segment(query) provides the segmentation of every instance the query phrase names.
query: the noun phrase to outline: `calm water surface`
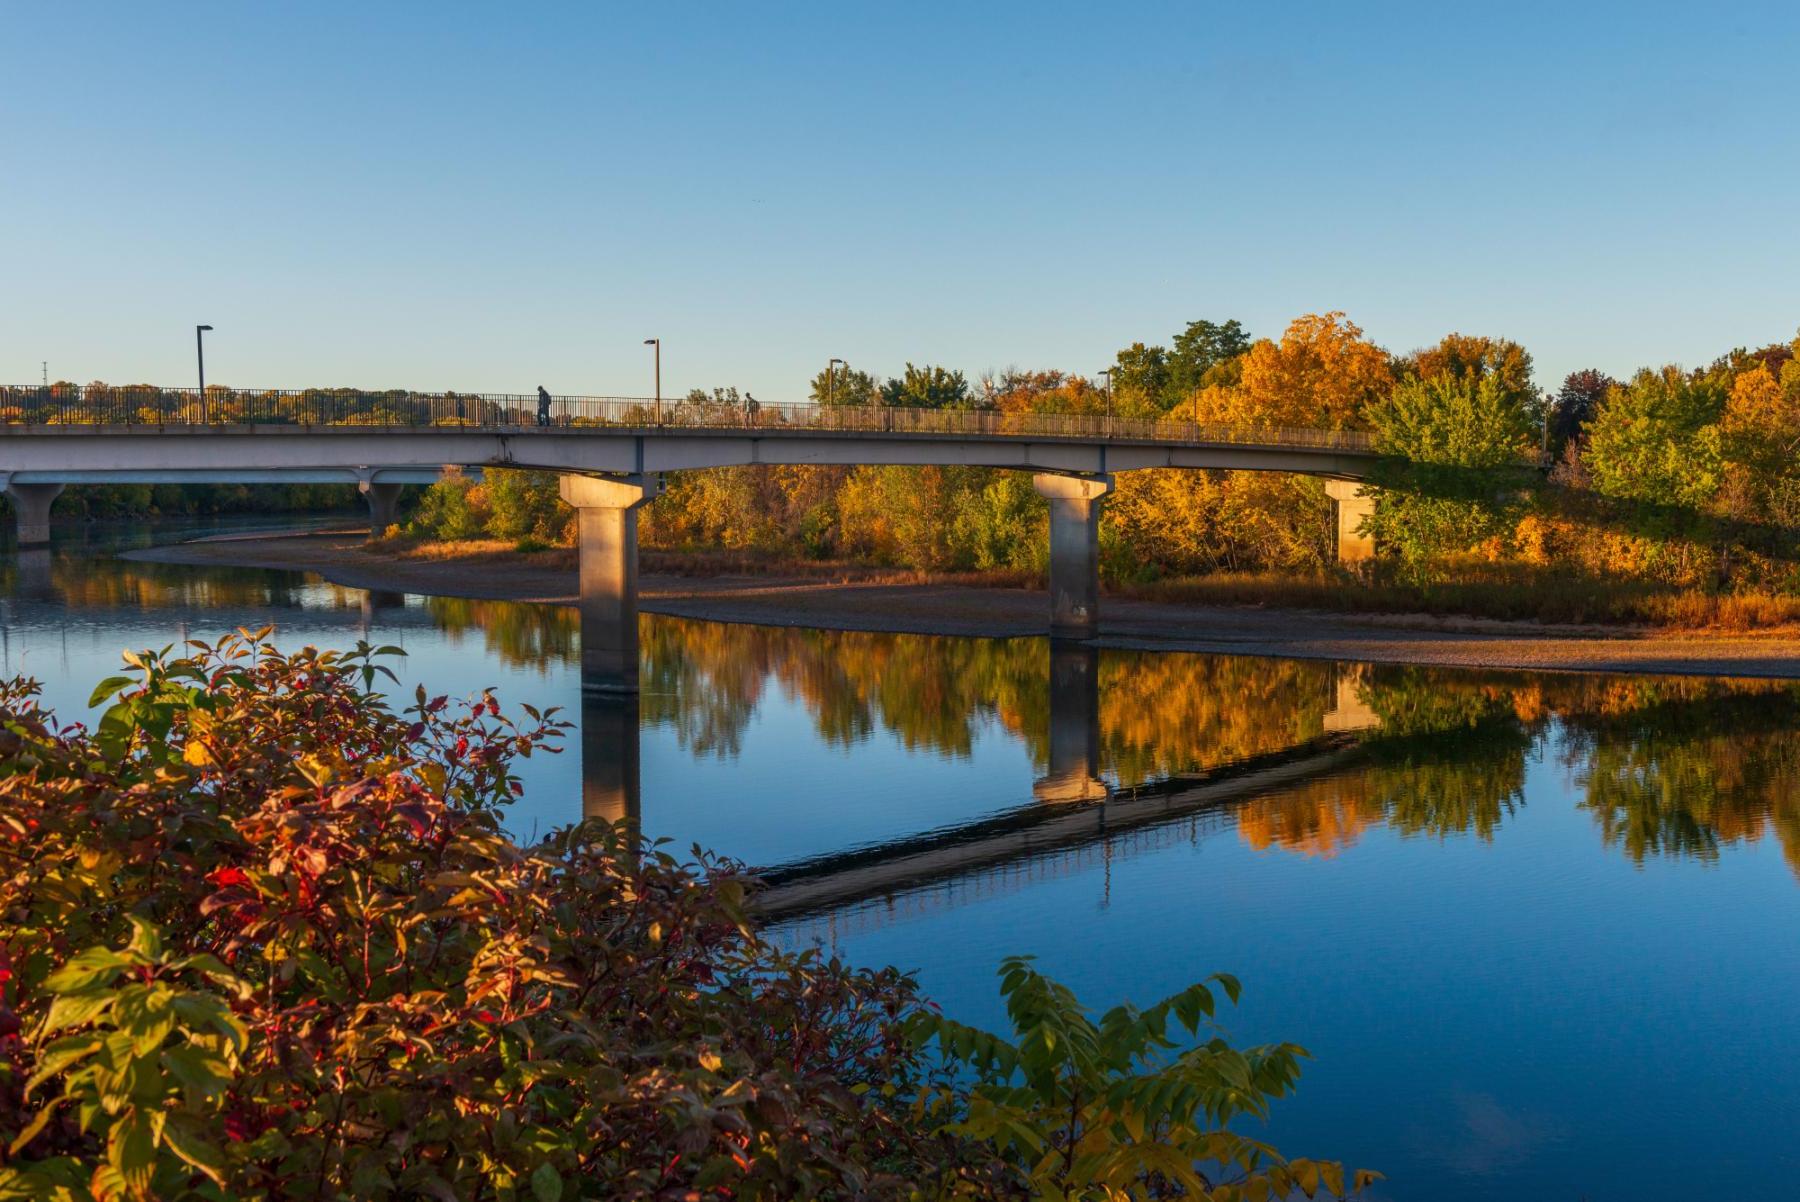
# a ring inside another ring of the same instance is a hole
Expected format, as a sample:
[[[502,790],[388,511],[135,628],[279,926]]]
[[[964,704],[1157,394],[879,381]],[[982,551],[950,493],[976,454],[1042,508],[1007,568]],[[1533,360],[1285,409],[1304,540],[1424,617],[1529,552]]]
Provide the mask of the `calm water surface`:
[[[928,992],[965,1021],[1002,1025],[992,970],[1003,955],[1028,951],[1094,1005],[1153,1000],[1215,970],[1237,973],[1247,992],[1226,1025],[1238,1041],[1294,1039],[1314,1053],[1297,1097],[1281,1102],[1267,1135],[1283,1147],[1387,1171],[1380,1196],[1403,1199],[1794,1197],[1800,1082],[1788,1069],[1800,1051],[1800,688],[1787,683],[1487,673],[1168,653],[1054,651],[1043,640],[977,640],[776,629],[645,617],[643,695],[635,711],[582,704],[573,614],[556,608],[364,593],[293,574],[132,564],[106,553],[150,536],[133,530],[7,558],[0,580],[0,673],[36,675],[65,717],[81,713],[93,682],[117,669],[119,651],[275,622],[283,644],[349,645],[362,638],[404,646],[401,679],[460,696],[492,684],[506,700],[565,706],[586,736],[521,766],[528,790],[508,819],[522,838],[593,812],[635,815],[646,834],[709,847],[768,870],[777,937],[918,970]]]

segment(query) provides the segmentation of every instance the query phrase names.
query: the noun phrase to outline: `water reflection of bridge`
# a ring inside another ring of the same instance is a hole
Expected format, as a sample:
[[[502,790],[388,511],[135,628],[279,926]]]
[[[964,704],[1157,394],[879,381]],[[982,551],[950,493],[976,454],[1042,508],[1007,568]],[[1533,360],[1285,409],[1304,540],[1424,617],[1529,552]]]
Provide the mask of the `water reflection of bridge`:
[[[1340,769],[1357,755],[1356,731],[1376,726],[1379,719],[1359,700],[1360,666],[1342,665],[1333,676],[1333,707],[1324,713],[1323,733],[1276,750],[1122,789],[1103,774],[1098,652],[1088,645],[1052,642],[1048,686],[1048,771],[1032,785],[1038,805],[1020,807],[988,818],[794,862],[757,866],[769,887],[760,897],[760,912],[772,919],[795,917],[924,888],[1031,871],[1020,866],[1063,861],[1095,845]],[[584,816],[641,825],[638,695],[583,688],[580,726]]]

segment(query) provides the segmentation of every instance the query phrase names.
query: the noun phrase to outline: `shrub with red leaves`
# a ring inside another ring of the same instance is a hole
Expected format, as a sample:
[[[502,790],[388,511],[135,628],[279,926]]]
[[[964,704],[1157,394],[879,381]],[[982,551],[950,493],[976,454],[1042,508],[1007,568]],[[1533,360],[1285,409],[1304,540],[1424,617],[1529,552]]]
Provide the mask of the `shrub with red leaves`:
[[[93,729],[58,726],[22,681],[0,687],[0,1198],[730,1198],[905,1197],[978,1183],[977,1157],[946,1135],[924,1135],[869,1099],[914,1097],[925,1082],[904,1028],[920,1011],[910,978],[779,951],[758,938],[743,916],[744,879],[722,862],[681,863],[600,823],[565,830],[528,849],[505,837],[493,811],[516,791],[512,760],[544,750],[563,725],[550,710],[515,726],[489,695],[466,707],[423,696],[397,714],[373,690],[382,650],[278,652],[265,631],[129,659],[135,674],[102,682],[95,699],[113,701]]]

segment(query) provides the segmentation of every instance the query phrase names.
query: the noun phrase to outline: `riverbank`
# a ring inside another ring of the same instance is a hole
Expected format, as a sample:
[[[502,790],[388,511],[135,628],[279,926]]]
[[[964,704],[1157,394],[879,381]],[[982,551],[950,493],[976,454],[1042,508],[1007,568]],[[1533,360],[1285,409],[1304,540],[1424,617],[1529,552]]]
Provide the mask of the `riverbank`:
[[[1567,626],[1418,615],[1349,614],[1252,606],[1197,605],[1110,597],[1104,603],[1098,646],[1475,667],[1800,678],[1800,630],[1780,629],[1750,634],[1665,633],[1631,628]],[[814,576],[684,576],[647,571],[640,579],[640,608],[647,612],[721,621],[836,629],[997,637],[1044,635],[1048,605],[1041,590],[939,582],[921,583],[902,573],[846,572]],[[230,536],[129,552],[127,559],[178,564],[257,567],[311,572],[349,588],[569,605],[576,593],[573,552],[563,549],[523,553],[499,548],[466,554],[405,554],[365,549],[361,532],[327,531],[275,536]]]

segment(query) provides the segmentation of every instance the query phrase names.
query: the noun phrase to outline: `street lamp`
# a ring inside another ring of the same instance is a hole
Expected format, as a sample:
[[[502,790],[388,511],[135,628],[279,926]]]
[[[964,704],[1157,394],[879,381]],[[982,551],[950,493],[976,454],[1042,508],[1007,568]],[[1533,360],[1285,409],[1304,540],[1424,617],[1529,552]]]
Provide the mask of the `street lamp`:
[[[846,376],[848,366],[847,362],[838,358],[831,358],[828,363],[827,376],[827,404],[832,406],[835,402],[835,375],[833,369],[840,365],[846,368]]]
[[[205,388],[203,333],[213,330],[211,325],[196,325],[196,342],[198,369],[200,407],[203,425],[206,421],[208,416]]]
[[[644,345],[652,345],[655,349],[655,420],[658,425],[662,424],[662,409],[660,385],[660,338],[652,338],[644,340]]]

